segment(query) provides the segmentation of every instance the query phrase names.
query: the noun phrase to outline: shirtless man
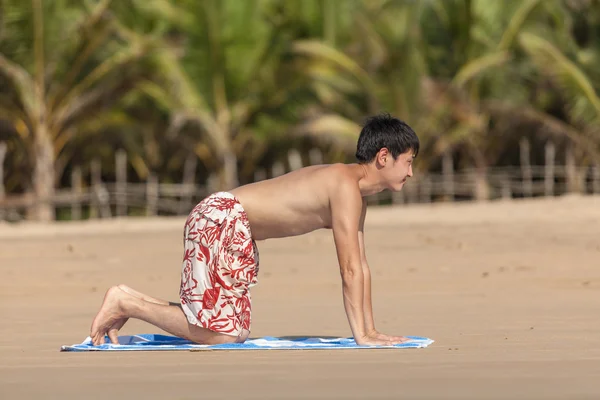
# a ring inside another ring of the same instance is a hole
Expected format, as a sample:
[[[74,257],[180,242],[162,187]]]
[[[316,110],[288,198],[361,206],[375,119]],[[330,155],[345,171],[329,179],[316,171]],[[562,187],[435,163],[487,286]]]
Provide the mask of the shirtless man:
[[[365,197],[385,190],[400,191],[412,173],[412,163],[419,150],[419,141],[413,130],[403,122],[388,115],[380,115],[369,119],[360,133],[356,154],[358,163],[309,166],[275,178],[242,186],[228,192],[214,193],[199,203],[189,215],[184,228],[184,252],[179,303],[171,303],[142,294],[124,285],[114,286],[107,291],[102,305],[91,326],[91,337],[94,345],[103,344],[107,334],[112,343],[118,343],[117,334],[128,318],[140,319],[176,336],[201,344],[214,344],[246,341],[250,332],[250,288],[256,284],[259,260],[255,241],[301,235],[323,228],[332,230],[340,269],[344,307],[354,339],[358,345],[389,345],[408,341],[405,337],[385,335],[376,330],[372,313],[370,269],[365,256],[363,229],[367,207]]]

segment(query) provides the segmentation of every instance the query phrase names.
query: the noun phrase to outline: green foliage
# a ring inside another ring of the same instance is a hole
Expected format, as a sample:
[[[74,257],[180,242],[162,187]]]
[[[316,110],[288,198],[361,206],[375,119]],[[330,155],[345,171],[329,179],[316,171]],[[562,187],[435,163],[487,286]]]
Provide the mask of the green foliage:
[[[54,153],[49,165],[55,174],[51,185],[69,182],[63,174],[77,164],[86,168],[90,158],[100,158],[111,175],[115,147],[127,149],[131,179],[145,179],[151,171],[166,181],[180,181],[184,160],[191,154],[198,156],[202,183],[215,173],[222,188],[252,180],[254,171],[284,157],[289,149],[318,146],[337,159],[352,160],[356,138],[365,117],[385,110],[413,124],[424,145],[418,168],[438,168],[441,154],[450,151],[457,155],[459,165],[471,165],[484,169],[498,162],[504,153],[516,151],[517,137],[549,132],[560,141],[572,141],[588,151],[592,161],[600,150],[600,4],[599,0],[295,0],[283,2],[279,0],[0,0],[0,139],[9,142],[6,185],[9,191],[34,190],[33,179],[41,163],[40,138],[47,134]]]

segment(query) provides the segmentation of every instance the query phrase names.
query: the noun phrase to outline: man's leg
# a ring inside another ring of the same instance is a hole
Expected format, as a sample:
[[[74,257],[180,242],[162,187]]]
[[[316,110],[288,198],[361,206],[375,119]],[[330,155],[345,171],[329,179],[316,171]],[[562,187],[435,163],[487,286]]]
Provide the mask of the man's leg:
[[[163,305],[167,305],[178,306],[178,303],[172,303],[168,301],[157,299],[147,295],[141,293],[125,285],[122,284],[117,286],[122,290],[132,295],[145,301],[157,304]],[[116,341],[117,336],[118,332],[122,327],[128,320],[128,317],[119,320],[114,323],[108,331],[107,333],[111,341]]]
[[[123,284],[121,284],[117,286],[122,290],[132,295],[145,301],[157,304],[164,305],[176,305],[179,303],[175,303],[164,300],[154,298],[148,295],[146,295],[135,290]]]
[[[189,324],[185,315],[179,305],[170,305],[167,301],[155,299],[129,289],[142,297],[136,296],[118,286],[114,286],[107,291],[101,308],[93,322],[91,329],[91,337],[94,345],[104,343],[104,337],[107,333],[112,343],[117,343],[117,333],[128,318],[136,318],[149,323],[173,335],[201,344],[214,344],[246,341],[247,337],[236,337],[215,332],[204,328]]]

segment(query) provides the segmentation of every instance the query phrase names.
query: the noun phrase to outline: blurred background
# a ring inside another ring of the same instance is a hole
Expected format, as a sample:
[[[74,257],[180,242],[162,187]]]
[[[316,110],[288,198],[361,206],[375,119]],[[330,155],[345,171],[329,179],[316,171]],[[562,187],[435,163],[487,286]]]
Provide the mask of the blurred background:
[[[129,215],[184,215],[206,194],[282,174],[299,167],[321,163],[354,162],[356,140],[366,116],[387,112],[411,124],[422,142],[415,166],[415,176],[401,193],[383,193],[368,200],[373,204],[485,200],[600,193],[600,0],[81,0],[0,0],[0,221],[106,218]]]

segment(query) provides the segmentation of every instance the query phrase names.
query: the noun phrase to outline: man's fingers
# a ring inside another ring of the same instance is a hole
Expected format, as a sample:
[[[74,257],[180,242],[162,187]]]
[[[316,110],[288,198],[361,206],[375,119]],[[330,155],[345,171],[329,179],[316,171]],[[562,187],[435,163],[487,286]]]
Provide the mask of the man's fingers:
[[[105,343],[104,337],[104,333],[98,332],[95,337],[94,340],[94,345],[100,345]]]
[[[119,344],[118,337],[117,332],[118,334],[118,330],[116,329],[112,329],[108,331],[108,335],[110,340],[112,344]]]

